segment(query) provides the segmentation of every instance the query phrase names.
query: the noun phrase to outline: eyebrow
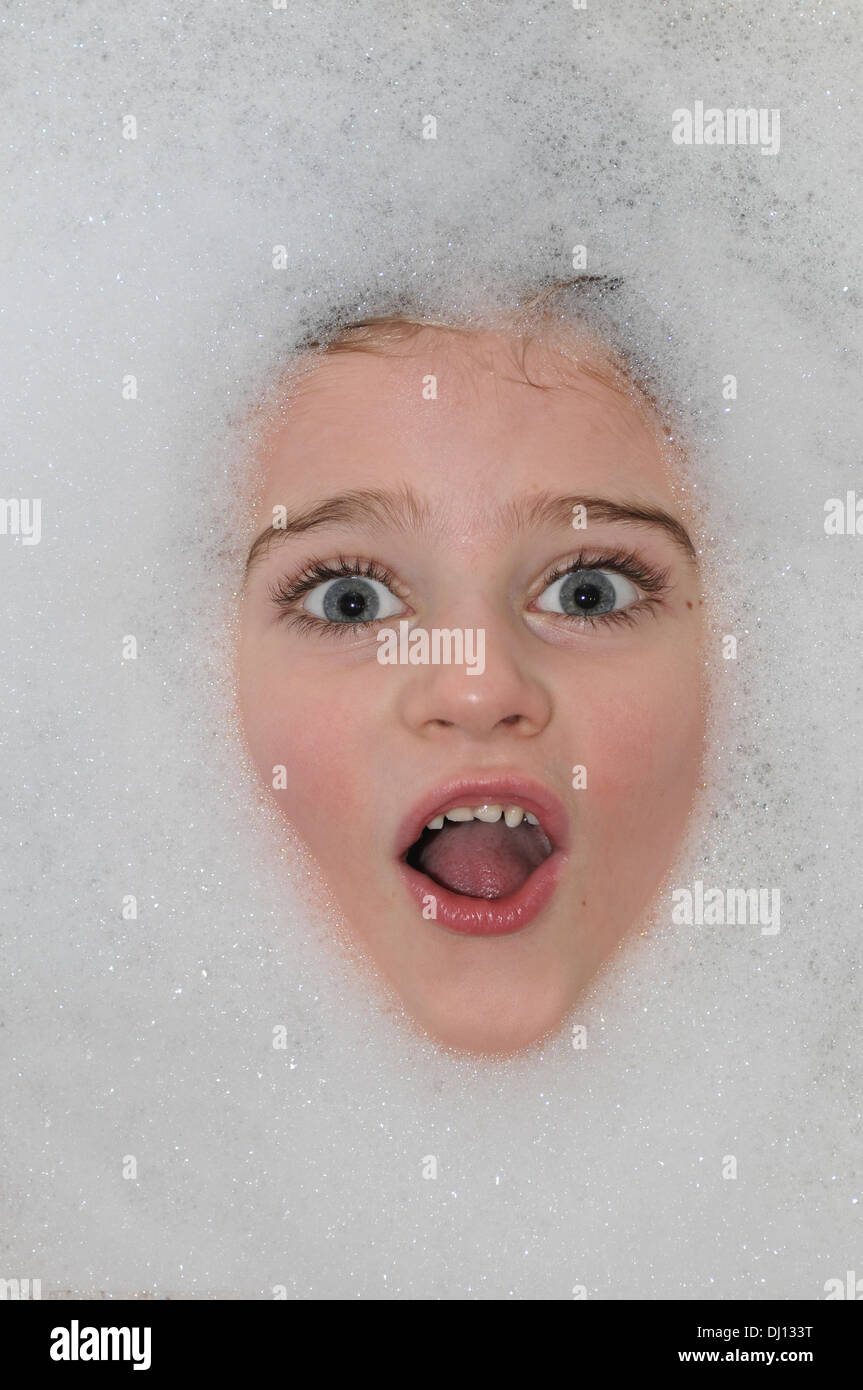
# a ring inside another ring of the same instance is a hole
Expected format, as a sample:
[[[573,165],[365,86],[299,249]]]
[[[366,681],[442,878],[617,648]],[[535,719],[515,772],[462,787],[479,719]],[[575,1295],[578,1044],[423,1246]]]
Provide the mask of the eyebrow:
[[[355,529],[391,529],[428,535],[436,529],[431,508],[408,486],[396,491],[367,489],[351,491],[319,500],[292,514],[287,514],[283,523],[272,522],[252,542],[246,565],[246,574],[276,546],[299,535],[327,526]],[[662,530],[690,561],[696,563],[696,551],[688,532],[680,521],[659,507],[638,502],[624,502],[595,496],[575,495],[555,495],[544,492],[513,499],[497,507],[492,516],[499,527],[510,531],[571,526],[575,507],[584,507],[589,523],[614,523]]]

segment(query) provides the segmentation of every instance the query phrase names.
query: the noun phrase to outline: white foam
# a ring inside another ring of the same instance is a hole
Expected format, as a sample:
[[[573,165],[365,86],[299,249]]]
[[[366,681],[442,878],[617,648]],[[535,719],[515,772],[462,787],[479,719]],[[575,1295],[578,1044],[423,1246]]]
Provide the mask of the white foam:
[[[9,965],[3,1071],[9,1121],[2,1275],[43,1278],[43,1290],[273,1296],[476,1298],[659,1297],[821,1298],[825,1280],[859,1267],[859,691],[860,538],[824,536],[823,502],[862,485],[859,374],[858,16],[813,4],[641,8],[614,0],[578,12],[564,4],[395,4],[196,7],[180,14],[86,2],[5,21],[17,67],[7,74],[8,169],[2,377],[8,414],[3,496],[42,498],[42,542],[30,547],[1,536],[3,790],[13,831],[2,851]],[[623,950],[578,1012],[590,1046],[575,1052],[566,1031],[541,1054],[500,1066],[450,1058],[379,1013],[348,963],[334,960],[325,915],[304,904],[309,871],[260,801],[225,730],[231,614],[247,523],[236,481],[247,404],[290,347],[319,322],[403,306],[478,318],[542,281],[571,274],[572,246],[586,245],[589,272],[623,277],[609,310],[626,345],[681,406],[680,425],[691,441],[717,632],[738,635],[738,661],[711,658],[718,697],[703,827],[670,881],[781,886],[782,932],[657,926]],[[782,109],[781,152],[675,146],[670,113],[695,101]],[[138,897],[137,921],[120,917],[125,894]],[[727,372],[740,383],[734,403],[720,393]],[[423,1180],[422,1159],[437,1156],[438,1180]],[[724,1156],[737,1156],[739,1178],[722,1179]],[[122,1178],[124,1156],[138,1159],[137,1182]],[[137,377],[137,400],[120,396],[125,375]],[[128,634],[138,638],[137,660],[121,659]]]

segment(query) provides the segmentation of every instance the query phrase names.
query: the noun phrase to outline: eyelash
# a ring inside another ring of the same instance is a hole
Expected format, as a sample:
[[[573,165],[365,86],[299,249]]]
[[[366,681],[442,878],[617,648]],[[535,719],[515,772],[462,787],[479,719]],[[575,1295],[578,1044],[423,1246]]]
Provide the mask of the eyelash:
[[[654,566],[643,560],[633,551],[583,552],[561,564],[557,564],[543,577],[539,594],[558,580],[575,571],[582,569],[610,570],[623,576],[644,591],[644,596],[626,607],[596,616],[586,615],[579,616],[560,614],[550,616],[569,619],[579,624],[615,626],[619,624],[635,626],[641,614],[649,611],[654,612],[664,601],[670,586],[670,569]]]
[[[329,623],[307,612],[295,609],[294,604],[308,592],[330,579],[358,576],[375,580],[397,592],[395,578],[386,568],[377,562],[339,556],[336,562],[311,561],[292,579],[285,578],[269,586],[270,598],[280,610],[279,621],[286,621],[297,630],[321,635],[345,637],[348,633],[374,626],[377,620],[349,624]]]
[[[349,632],[370,628],[385,620],[377,619],[350,624],[330,623],[293,606],[307,593],[328,580],[355,576],[373,579],[391,589],[399,596],[395,578],[387,568],[377,562],[339,556],[336,562],[312,560],[292,579],[285,578],[269,586],[270,599],[280,610],[279,621],[287,621],[295,630],[323,635],[347,636]],[[631,551],[600,552],[582,552],[563,563],[558,563],[544,575],[537,596],[558,580],[579,569],[607,569],[620,574],[642,590],[645,596],[627,607],[596,616],[551,615],[585,625],[637,624],[639,613],[655,610],[663,603],[669,587],[670,569],[652,566]]]

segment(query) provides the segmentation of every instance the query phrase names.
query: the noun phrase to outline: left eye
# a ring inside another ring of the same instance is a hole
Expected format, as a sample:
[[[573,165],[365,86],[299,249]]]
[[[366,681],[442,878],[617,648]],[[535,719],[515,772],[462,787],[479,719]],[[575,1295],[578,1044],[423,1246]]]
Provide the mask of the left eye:
[[[401,608],[399,600],[379,581],[358,575],[341,577],[325,581],[307,593],[303,607],[318,618],[335,623],[357,624],[394,616]]]
[[[554,582],[537,598],[537,606],[544,611],[587,617],[599,616],[628,606],[639,598],[639,593],[631,582],[618,573],[607,570],[582,568],[570,572]]]

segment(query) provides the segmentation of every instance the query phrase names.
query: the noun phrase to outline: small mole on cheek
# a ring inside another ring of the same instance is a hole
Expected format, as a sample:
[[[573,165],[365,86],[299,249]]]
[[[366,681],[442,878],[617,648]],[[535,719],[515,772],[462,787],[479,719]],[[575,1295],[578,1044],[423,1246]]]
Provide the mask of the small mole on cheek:
[[[691,610],[693,607],[693,605],[691,601],[687,601],[686,604],[687,608]]]

